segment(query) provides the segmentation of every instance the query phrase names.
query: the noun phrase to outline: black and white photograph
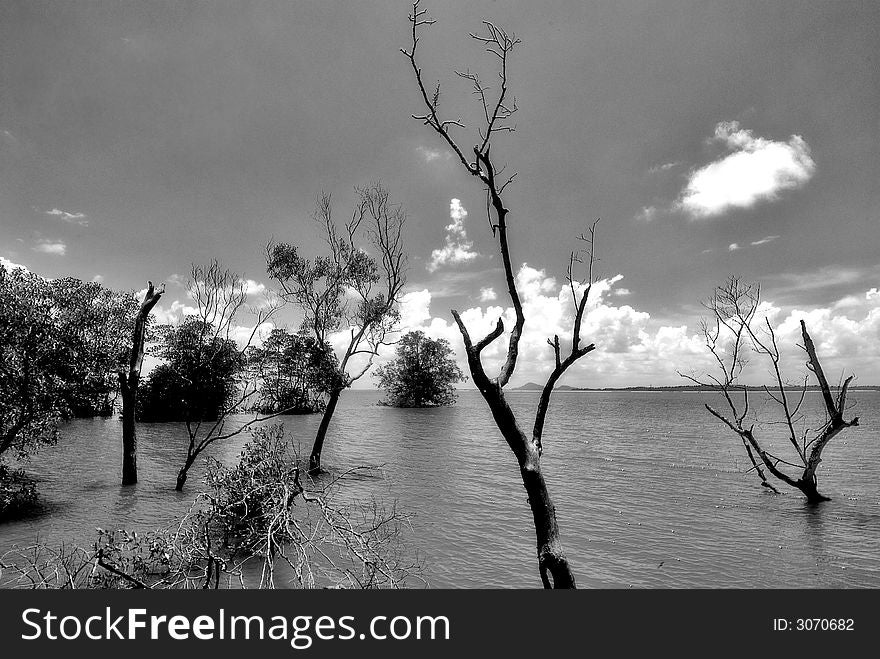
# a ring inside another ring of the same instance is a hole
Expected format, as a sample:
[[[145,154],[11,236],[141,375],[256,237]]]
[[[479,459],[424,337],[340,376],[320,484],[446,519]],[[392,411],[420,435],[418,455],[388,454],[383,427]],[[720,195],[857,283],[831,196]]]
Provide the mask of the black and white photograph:
[[[855,591],[880,587],[880,2],[862,1],[327,0],[0,0],[0,593],[28,590],[278,590],[303,589],[702,591]],[[872,626],[841,611],[807,621],[774,617],[776,628]],[[17,620],[23,638],[53,633],[43,613]],[[414,618],[390,625],[393,637],[419,629]]]

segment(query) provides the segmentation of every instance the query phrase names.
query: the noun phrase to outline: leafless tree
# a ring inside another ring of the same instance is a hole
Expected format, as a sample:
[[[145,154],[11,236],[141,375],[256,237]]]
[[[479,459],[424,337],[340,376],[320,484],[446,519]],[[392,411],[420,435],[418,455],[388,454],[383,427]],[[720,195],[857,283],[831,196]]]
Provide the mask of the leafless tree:
[[[122,404],[123,442],[123,454],[122,485],[132,485],[138,482],[136,420],[137,396],[143,362],[145,335],[149,314],[164,293],[164,284],[159,290],[155,289],[152,282],[148,282],[148,287],[144,299],[136,316],[132,337],[132,344],[127,371],[121,369],[118,374]]]
[[[561,545],[555,507],[546,484],[541,464],[544,423],[555,384],[571,365],[595,348],[594,344],[582,345],[580,333],[593,278],[595,223],[582,238],[587,248],[571,253],[567,274],[575,310],[569,349],[565,352],[558,336],[548,339],[554,358],[554,367],[541,392],[531,436],[526,434],[505,398],[504,390],[516,368],[525,318],[513,268],[508,239],[508,209],[503,199],[504,190],[514,181],[516,174],[504,175],[504,167],[498,168],[489,152],[495,135],[515,130],[511,119],[518,107],[508,92],[510,54],[520,42],[515,36],[489,21],[483,21],[484,32],[469,35],[495,59],[498,69],[498,87],[494,91],[475,73],[467,71],[455,73],[470,83],[479,102],[482,122],[476,133],[471,156],[453,134],[466,128],[461,118],[443,118],[440,113],[440,82],[429,92],[416,57],[422,30],[435,22],[417,0],[413,3],[411,16],[412,38],[409,50],[401,49],[410,62],[426,112],[412,116],[435,131],[455,155],[466,171],[480,181],[486,192],[489,223],[501,255],[507,291],[515,313],[515,323],[509,334],[506,358],[497,377],[491,377],[485,372],[480,353],[505,332],[501,318],[487,336],[474,343],[457,310],[451,311],[463,338],[472,379],[488,404],[496,424],[517,460],[532,512],[536,534],[538,566],[543,585],[547,588],[575,588],[576,581]],[[583,265],[587,273],[583,280],[577,281],[573,270]]]
[[[248,284],[241,276],[223,267],[215,260],[206,265],[193,264],[188,289],[197,309],[196,316],[199,335],[197,339],[198,359],[208,363],[219,358],[229,346],[234,346],[238,364],[236,390],[232,399],[226,401],[217,419],[206,422],[199,418],[185,420],[188,437],[187,453],[177,478],[175,490],[182,491],[187,479],[188,471],[203,452],[214,443],[236,436],[258,424],[286,411],[265,415],[256,414],[243,423],[229,423],[230,414],[242,410],[258,390],[258,383],[243,365],[245,355],[254,342],[260,327],[274,315],[278,308],[269,295],[262,306],[247,308]],[[239,346],[232,335],[243,311],[249,311],[253,327]]]
[[[333,217],[330,194],[322,194],[317,201],[314,220],[323,232],[329,252],[313,259],[304,258],[294,244],[271,242],[267,248],[267,270],[280,285],[282,298],[300,307],[303,313],[303,327],[315,336],[318,346],[326,345],[334,332],[348,330],[349,338],[338,360],[337,379],[331,388],[328,401],[315,438],[309,461],[311,474],[321,470],[321,455],[327,431],[341,393],[370,369],[381,345],[386,344],[398,321],[398,303],[405,280],[406,257],[401,234],[407,216],[401,207],[391,203],[388,191],[379,183],[355,189],[358,199],[350,220],[339,227]],[[366,252],[365,246],[372,247],[373,254]],[[360,358],[359,366],[352,362]]]
[[[858,417],[845,420],[848,387],[854,377],[848,376],[834,393],[829,385],[804,321],[800,321],[803,349],[807,356],[806,366],[817,382],[824,406],[824,420],[816,427],[809,423],[803,407],[808,389],[809,374],[796,384],[786,381],[782,371],[782,356],[775,329],[768,318],[759,319],[760,285],[743,283],[738,277],[730,277],[724,285],[718,287],[705,305],[712,315],[711,319],[703,322],[703,331],[708,349],[717,364],[717,374],[702,379],[685,375],[690,380],[718,391],[723,396],[724,408],[720,411],[706,403],[706,409],[739,436],[748,457],[763,486],[778,492],[765,471],[778,480],[801,491],[811,503],[831,500],[817,490],[817,470],[822,460],[822,453],[830,441],[845,428],[859,425]],[[769,362],[773,385],[761,387],[757,393],[771,402],[780,411],[779,420],[762,422],[753,401],[755,390],[739,382],[748,361],[750,352]],[[769,451],[767,437],[759,439],[761,425],[764,429],[781,427],[792,449],[785,455]]]

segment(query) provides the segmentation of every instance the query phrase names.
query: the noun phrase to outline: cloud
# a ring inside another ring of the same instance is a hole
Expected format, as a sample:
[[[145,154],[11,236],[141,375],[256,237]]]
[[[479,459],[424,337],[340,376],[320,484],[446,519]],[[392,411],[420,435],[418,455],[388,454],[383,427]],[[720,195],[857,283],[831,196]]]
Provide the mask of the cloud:
[[[667,171],[681,164],[681,163],[677,162],[670,162],[657,165],[650,167],[648,171],[652,174]]]
[[[445,246],[432,251],[431,259],[426,267],[429,272],[434,272],[442,266],[452,265],[471,261],[482,255],[473,250],[473,243],[467,240],[466,230],[464,224],[468,212],[461,204],[460,199],[452,198],[450,202],[450,217],[452,221],[446,228]]]
[[[748,209],[761,201],[774,201],[782,191],[802,187],[814,174],[816,167],[807,144],[800,135],[792,135],[786,143],[755,136],[751,130],[742,129],[737,121],[717,123],[712,141],[723,144],[731,153],[690,173],[687,184],[675,206],[695,219],[714,217],[734,208]]]
[[[493,288],[489,287],[485,287],[480,289],[479,299],[481,302],[492,301],[497,299],[497,295]]]
[[[601,280],[594,285],[581,332],[582,343],[596,343],[596,349],[567,370],[563,384],[594,387],[623,387],[637,385],[687,385],[678,373],[712,374],[717,366],[705,346],[698,315],[685,317],[680,324],[670,325],[630,305],[620,304],[621,275]],[[795,382],[805,372],[799,321],[803,317],[815,342],[829,378],[851,373],[861,376],[864,384],[876,384],[880,363],[880,285],[842,299],[836,304],[817,306],[783,306],[771,301],[763,302],[756,322],[760,325],[766,316],[774,325],[782,354],[784,375]],[[554,363],[547,339],[558,334],[564,351],[570,347],[573,310],[568,283],[548,276],[544,271],[524,264],[515,276],[526,319],[513,386],[529,381],[544,382]],[[401,331],[421,330],[431,337],[449,340],[461,370],[469,373],[460,333],[447,307],[428,287],[406,293],[401,302]],[[515,318],[512,307],[485,301],[460,312],[474,342],[492,330],[500,316],[507,331],[483,351],[483,362],[490,377],[496,376],[505,358],[509,333]],[[753,356],[744,381],[750,384],[768,383],[767,363]],[[351,335],[345,330],[332,337],[334,345],[343,346]],[[382,351],[376,363],[381,363],[393,354],[393,346]],[[358,362],[350,369],[357,372],[364,362]],[[369,376],[360,386],[369,386]]]
[[[770,235],[772,236],[767,236],[763,238],[756,241],[751,242],[751,246],[758,246],[769,243],[779,238],[779,235]]]
[[[728,251],[735,251],[740,249],[740,247],[738,243],[731,243],[728,247]]]
[[[51,211],[46,211],[47,215],[59,217],[62,220],[66,222],[83,226],[88,226],[88,221],[85,214],[78,212],[71,213],[54,207]]]
[[[105,279],[103,275],[97,274],[92,278],[92,282],[99,283],[103,283]]]
[[[635,217],[638,220],[642,221],[649,222],[655,219],[660,211],[657,207],[653,206],[644,206]]]
[[[430,163],[437,160],[448,160],[452,157],[452,153],[447,150],[433,149],[423,146],[418,146],[416,150],[423,158],[426,163]]]
[[[709,360],[702,354],[703,340],[688,330],[687,326],[669,327],[653,321],[648,313],[637,310],[628,305],[616,306],[608,301],[615,296],[618,283],[624,278],[619,275],[598,281],[594,285],[581,332],[582,341],[596,343],[598,349],[569,369],[566,382],[586,386],[626,386],[633,382],[679,384],[676,370],[682,360],[701,360],[709,367]],[[564,348],[570,344],[574,313],[568,284],[546,275],[544,271],[524,264],[516,274],[517,287],[521,295],[526,321],[520,344],[520,353],[514,385],[529,381],[543,381],[552,367],[552,355],[546,340],[558,334]],[[401,309],[402,326],[407,330],[420,329],[433,338],[446,338],[455,349],[460,367],[467,373],[467,366],[459,330],[446,311],[440,318],[432,314],[432,293],[428,288],[405,296]],[[490,303],[472,307],[460,312],[473,340],[479,340],[492,329],[500,316],[507,330],[513,327],[515,315],[512,307],[494,305]],[[482,352],[487,372],[493,377],[504,361],[509,333],[503,335]]]
[[[26,267],[20,264],[13,262],[8,259],[4,257],[0,256],[0,265],[1,265],[8,270],[19,269],[23,270],[26,272],[30,272]]]
[[[62,242],[45,239],[40,239],[32,250],[42,253],[62,256],[66,254],[66,244]]]

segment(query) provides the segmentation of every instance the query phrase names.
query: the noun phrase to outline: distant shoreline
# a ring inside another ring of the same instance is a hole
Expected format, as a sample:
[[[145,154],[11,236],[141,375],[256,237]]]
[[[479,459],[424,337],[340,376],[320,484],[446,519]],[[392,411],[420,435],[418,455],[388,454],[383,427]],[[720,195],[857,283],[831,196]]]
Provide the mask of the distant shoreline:
[[[691,385],[654,387],[650,386],[639,386],[615,388],[611,387],[606,388],[572,387],[568,385],[562,385],[554,388],[554,392],[699,392],[706,392],[710,393],[717,392],[719,389],[708,386]],[[544,386],[530,382],[518,387],[513,388],[508,391],[519,391],[524,392],[541,391]],[[849,387],[849,391],[869,391],[880,392],[880,385],[857,385]],[[756,385],[749,385],[744,388],[750,392],[764,392],[764,386]],[[816,392],[821,391],[817,385],[808,385],[807,391]],[[785,389],[796,391],[802,390],[800,386],[792,386]],[[735,391],[742,391],[743,387],[737,387]],[[767,386],[773,391],[777,388]]]

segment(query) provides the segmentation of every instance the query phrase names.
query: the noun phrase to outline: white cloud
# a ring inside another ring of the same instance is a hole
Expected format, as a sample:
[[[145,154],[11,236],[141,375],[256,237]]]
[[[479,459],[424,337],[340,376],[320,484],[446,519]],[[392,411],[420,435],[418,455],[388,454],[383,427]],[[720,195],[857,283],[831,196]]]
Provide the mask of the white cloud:
[[[46,211],[47,215],[59,217],[62,220],[69,223],[77,224],[81,226],[88,226],[88,222],[84,213],[76,212],[71,213],[54,207],[51,211]]]
[[[103,275],[97,274],[92,278],[93,283],[94,282],[99,283],[103,283],[105,279]]]
[[[60,241],[54,241],[46,239],[40,239],[33,248],[34,251],[49,254],[62,256],[66,254],[66,244]]]
[[[751,242],[751,246],[758,246],[769,243],[779,238],[779,235],[770,235],[772,236],[767,236],[763,238],[756,241]]]
[[[569,369],[563,383],[576,386],[619,387],[638,385],[675,385],[688,384],[677,373],[712,374],[716,366],[705,346],[698,317],[692,315],[676,325],[666,324],[629,305],[618,305],[621,274],[595,283],[581,332],[582,343],[595,343],[597,348]],[[795,381],[805,371],[799,320],[804,317],[830,380],[851,372],[861,376],[861,383],[875,384],[880,370],[880,288],[874,287],[827,307],[780,306],[773,302],[762,302],[757,324],[766,316],[773,322],[783,355],[784,375]],[[553,366],[552,352],[545,341],[558,333],[564,350],[570,346],[573,310],[568,283],[547,276],[545,272],[523,264],[516,277],[526,318],[513,387],[528,381],[543,382]],[[429,288],[407,293],[401,303],[401,331],[422,330],[430,337],[447,339],[455,350],[459,366],[468,373],[461,335],[445,304],[438,301]],[[502,317],[507,332],[483,351],[483,361],[490,378],[497,375],[506,355],[508,333],[514,322],[513,308],[487,302],[460,311],[474,342],[486,335]],[[745,375],[749,384],[767,383],[767,364],[754,357]],[[345,330],[334,337],[334,345],[345,343],[349,335]],[[383,351],[379,364],[393,353],[393,347]],[[369,377],[361,386],[370,385]]]
[[[452,221],[446,228],[446,243],[444,247],[432,251],[431,259],[426,267],[429,272],[433,272],[442,266],[470,262],[481,255],[473,249],[473,243],[467,240],[466,230],[464,224],[468,212],[461,204],[460,199],[452,198],[450,202],[450,217]]]
[[[0,256],[0,265],[1,265],[8,270],[16,269],[20,269],[26,272],[30,272],[26,267],[20,264],[13,262],[8,259],[4,257]]]
[[[731,243],[728,247],[728,251],[735,251],[739,249],[740,249],[740,247],[738,243]]]
[[[626,288],[617,288],[612,291],[612,295],[619,296],[627,296],[631,294],[630,290]]]
[[[426,163],[429,163],[440,159],[444,160],[448,160],[452,157],[452,153],[447,150],[433,149],[423,146],[418,146],[416,150],[424,159]]]
[[[257,295],[265,293],[266,287],[264,284],[251,279],[241,279],[240,282],[243,285],[246,295]]]
[[[492,301],[497,299],[497,295],[493,288],[489,287],[485,287],[480,289],[479,299],[481,302]]]
[[[655,173],[667,171],[682,163],[677,162],[670,162],[657,165],[650,167],[648,171],[653,174]]]
[[[771,201],[777,199],[781,191],[802,187],[812,176],[816,167],[807,144],[800,135],[792,135],[786,143],[755,136],[751,130],[742,129],[737,121],[716,124],[713,141],[723,143],[731,153],[692,172],[676,206],[694,218],[706,218],[719,215],[732,208],[749,208],[763,200]]]

